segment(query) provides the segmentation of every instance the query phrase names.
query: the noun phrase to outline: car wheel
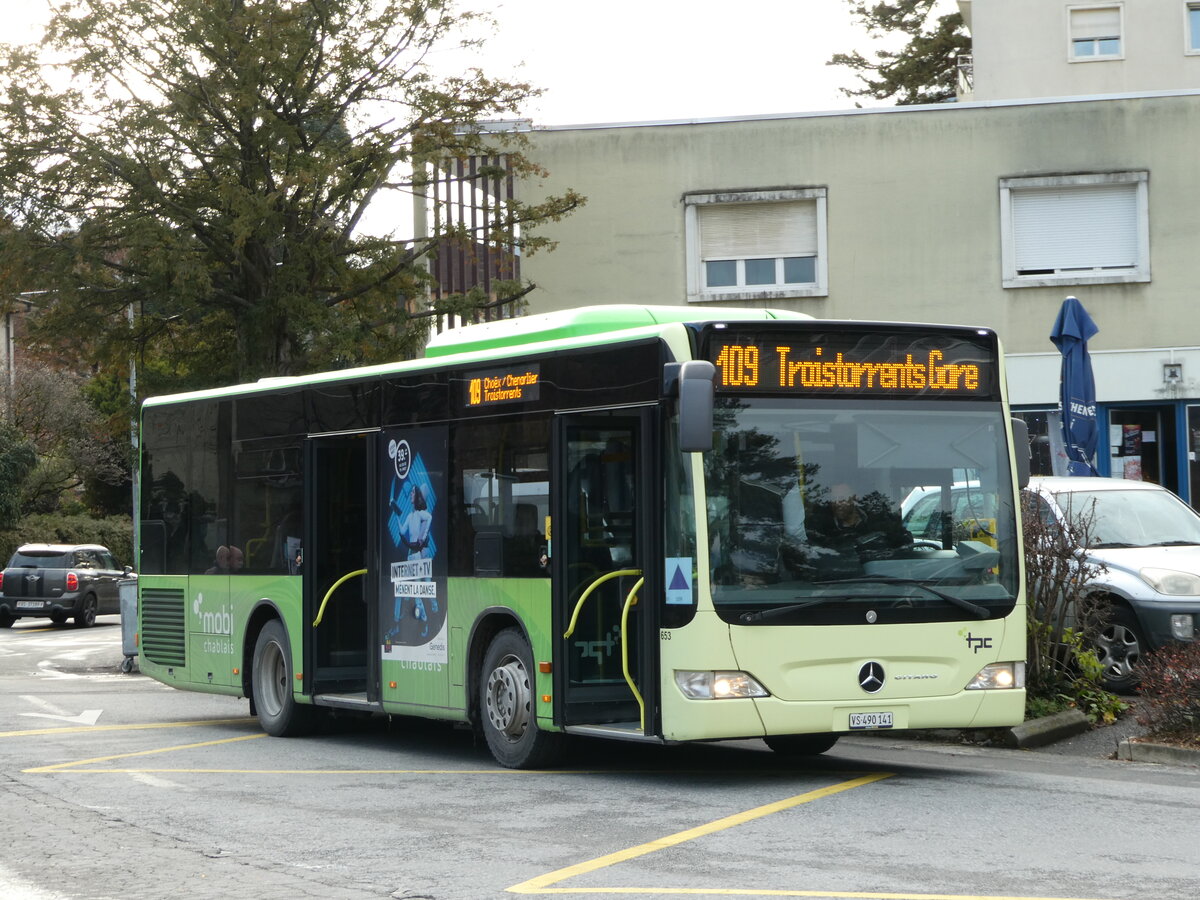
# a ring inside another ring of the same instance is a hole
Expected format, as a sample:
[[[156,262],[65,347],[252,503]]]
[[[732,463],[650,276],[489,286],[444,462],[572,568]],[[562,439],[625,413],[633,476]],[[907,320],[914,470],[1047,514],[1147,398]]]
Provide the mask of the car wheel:
[[[1101,683],[1107,690],[1118,693],[1132,693],[1139,680],[1136,670],[1142,654],[1148,650],[1145,637],[1135,615],[1126,607],[1113,607],[1106,623],[1095,641],[1096,654],[1103,668]]]
[[[95,596],[89,594],[83,599],[81,607],[79,611],[74,617],[74,623],[76,627],[91,627],[95,625],[97,612],[97,600]]]
[[[16,619],[14,616],[8,613],[0,613],[0,628],[11,628]]]
[[[487,649],[478,686],[481,727],[490,751],[500,764],[509,768],[539,768],[551,765],[560,757],[565,746],[564,734],[541,731],[536,724],[532,652],[523,635],[514,627],[498,633]]]
[[[67,620],[67,615],[61,611],[56,611],[50,614],[50,619],[53,624],[60,625],[64,624]]]
[[[278,619],[273,619],[264,625],[256,641],[252,667],[252,695],[256,714],[264,730],[272,736],[295,736],[310,732],[314,723],[316,711],[314,707],[297,703],[293,695],[290,644],[284,627]]]
[[[764,741],[771,750],[782,755],[793,756],[807,756],[818,755],[825,752],[833,747],[841,736],[837,734],[807,734],[805,735],[780,735],[764,737]]]

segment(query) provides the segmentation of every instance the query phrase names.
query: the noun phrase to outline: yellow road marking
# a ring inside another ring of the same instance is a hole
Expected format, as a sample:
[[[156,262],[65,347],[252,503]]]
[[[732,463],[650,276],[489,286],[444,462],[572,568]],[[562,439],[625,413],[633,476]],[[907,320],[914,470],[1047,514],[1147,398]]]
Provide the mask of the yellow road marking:
[[[114,760],[145,756],[169,752],[221,745],[266,737],[265,733],[254,734],[189,744],[111,755],[22,770],[28,774],[40,774],[66,770],[74,767]]]
[[[981,895],[880,892],[817,891],[758,889],[672,888],[630,887],[613,887],[609,888],[555,888],[527,892],[542,894],[612,894],[650,896],[667,895],[743,896],[766,897],[791,897],[814,898],[818,900],[1100,900],[1093,898],[1037,897],[1022,895]]]
[[[72,769],[72,772],[95,774],[205,774],[300,775],[477,775],[481,776],[578,775],[612,774],[608,771],[569,770],[528,770],[496,769],[473,770],[467,769],[282,769],[215,768],[114,768]],[[84,764],[101,760],[84,760],[77,763],[59,764],[64,767]],[[23,771],[34,773],[49,771],[54,767]],[[188,749],[182,747],[166,749]]]
[[[4,732],[0,732],[0,738],[31,736],[41,736],[51,734],[92,733],[131,730],[129,731],[142,730],[192,727],[210,725],[244,724],[258,726],[257,720],[246,717],[237,718],[161,723],[154,723],[98,726],[56,727]]]
[[[574,890],[545,891],[549,886],[573,877],[601,869],[724,830],[793,807],[891,777],[895,773],[872,773],[839,784],[809,792],[719,819],[710,823],[540,876],[507,889],[511,893],[573,892]]]
[[[582,863],[557,870],[508,888],[506,892],[522,894],[598,894],[656,896],[681,895],[829,898],[833,900],[1087,900],[1087,898],[1058,898],[890,892],[863,892],[795,890],[703,888],[639,887],[559,887],[555,886],[568,879],[605,868],[719,832],[791,808],[890,777],[896,773],[872,773],[867,775],[722,818],[706,824]]]

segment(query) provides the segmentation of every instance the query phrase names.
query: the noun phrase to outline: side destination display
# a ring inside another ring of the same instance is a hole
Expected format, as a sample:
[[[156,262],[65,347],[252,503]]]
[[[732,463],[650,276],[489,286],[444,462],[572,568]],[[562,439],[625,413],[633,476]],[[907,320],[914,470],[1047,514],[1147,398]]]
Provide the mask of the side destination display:
[[[989,331],[921,332],[913,329],[846,331],[844,322],[836,332],[712,329],[707,334],[706,357],[718,370],[716,389],[724,393],[782,393],[815,396],[852,395],[927,398],[941,397],[999,399],[998,373],[994,362],[995,342]]]
[[[513,403],[537,400],[540,396],[540,365],[532,364],[510,369],[498,369],[470,373],[466,380],[466,407],[476,408],[506,403]]]

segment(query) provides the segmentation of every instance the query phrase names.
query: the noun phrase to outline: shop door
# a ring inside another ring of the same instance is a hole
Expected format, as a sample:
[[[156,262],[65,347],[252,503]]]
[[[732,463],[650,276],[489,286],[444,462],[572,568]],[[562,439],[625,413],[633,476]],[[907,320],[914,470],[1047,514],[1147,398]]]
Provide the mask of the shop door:
[[[1110,407],[1110,472],[1113,477],[1153,482],[1178,493],[1179,487],[1176,470],[1175,429],[1175,411],[1173,406]]]
[[[661,564],[652,564],[655,497],[650,476],[652,453],[652,412],[575,415],[558,419],[556,458],[559,474],[552,538],[556,633],[559,641],[555,679],[563,725],[605,725],[636,733],[653,730],[657,705],[657,610],[653,598],[658,595]]]

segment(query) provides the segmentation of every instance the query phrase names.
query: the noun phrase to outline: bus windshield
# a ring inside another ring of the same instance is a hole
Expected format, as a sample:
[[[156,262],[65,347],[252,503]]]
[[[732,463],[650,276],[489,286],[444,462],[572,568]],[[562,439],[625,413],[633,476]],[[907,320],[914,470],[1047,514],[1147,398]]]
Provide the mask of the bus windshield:
[[[1004,417],[999,403],[783,399],[766,397],[725,397],[717,400],[714,450],[704,456],[713,605],[725,621],[738,624],[833,624],[942,621],[999,618],[1012,612],[1018,592],[1018,549]]]

